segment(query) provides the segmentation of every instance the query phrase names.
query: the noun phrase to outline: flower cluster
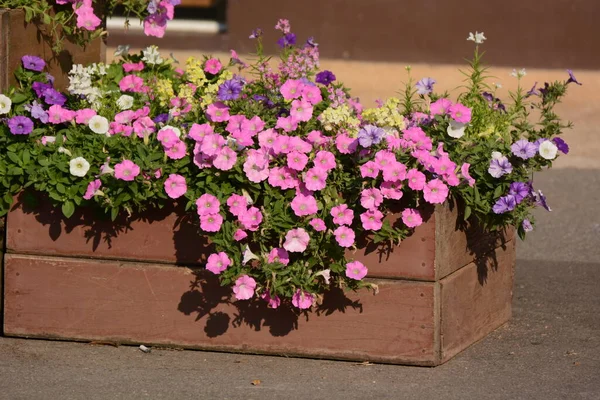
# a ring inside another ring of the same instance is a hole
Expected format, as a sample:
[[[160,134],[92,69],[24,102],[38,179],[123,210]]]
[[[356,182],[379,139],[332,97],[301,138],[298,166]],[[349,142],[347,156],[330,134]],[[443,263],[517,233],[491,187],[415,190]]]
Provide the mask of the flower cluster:
[[[0,155],[2,213],[8,210],[14,194],[26,187],[47,193],[68,218],[79,205],[98,206],[115,218],[122,210],[130,213],[175,202],[193,210],[199,234],[208,237],[214,249],[206,261],[206,269],[220,278],[223,285],[232,285],[236,300],[259,298],[275,309],[285,301],[302,310],[312,307],[330,286],[354,289],[373,286],[367,279],[368,267],[353,257],[360,241],[398,243],[424,222],[426,210],[451,198],[462,199],[466,218],[473,214],[492,228],[518,223],[525,230],[531,229],[529,210],[536,204],[547,206],[541,191],[534,192],[526,171],[544,166],[568,146],[557,136],[561,127],[544,122],[541,130],[527,124],[524,102],[508,108],[492,107],[474,77],[470,89],[456,101],[434,95],[434,79],[426,79],[406,89],[405,100],[389,99],[375,108],[365,109],[329,71],[318,71],[318,45],[311,39],[298,47],[288,21],[282,19],[278,24],[284,56],[277,70],[272,70],[259,50],[259,60],[250,68],[233,52],[228,65],[215,58],[187,59],[185,70],[175,67],[173,59],[164,59],[154,46],[134,55],[120,50],[120,59],[108,65],[74,66],[68,94],[56,91],[39,58],[23,58],[23,67],[16,73],[22,87],[0,97],[0,141],[4,150]],[[551,106],[564,92],[565,84],[546,85],[540,107],[550,116]],[[262,49],[260,31],[251,34]],[[478,69],[477,53],[473,68]]]

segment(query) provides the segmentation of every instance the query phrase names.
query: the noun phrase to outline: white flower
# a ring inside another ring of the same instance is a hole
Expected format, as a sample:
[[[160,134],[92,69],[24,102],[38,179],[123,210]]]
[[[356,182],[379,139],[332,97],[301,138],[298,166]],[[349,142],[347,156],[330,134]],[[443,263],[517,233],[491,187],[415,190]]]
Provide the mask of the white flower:
[[[496,151],[492,152],[491,155],[492,159],[499,159],[503,158],[503,156],[500,152]]]
[[[448,135],[454,138],[459,138],[463,136],[464,136],[467,124],[463,123],[460,123],[453,120],[451,120],[448,126],[447,131]]]
[[[538,151],[541,157],[548,160],[552,160],[556,158],[558,149],[556,145],[552,142],[548,140],[546,140],[540,144]]]
[[[70,160],[69,164],[70,166],[70,173],[75,176],[81,177],[85,176],[88,171],[90,167],[90,165],[88,161],[82,157],[77,157],[75,158]]]
[[[246,246],[243,254],[243,258],[242,263],[243,265],[247,263],[249,261],[254,259],[258,260],[259,258],[258,256],[251,252],[247,244]]]
[[[521,78],[527,75],[526,70],[527,69],[523,68],[522,69],[518,71],[515,69],[514,68],[510,74],[510,75],[517,78]]]
[[[242,189],[242,195],[246,198],[248,206],[249,205],[253,205],[254,203],[254,202],[252,198],[248,192],[244,189]]]
[[[153,45],[152,45],[143,50],[143,55],[142,60],[149,64],[160,64],[164,61],[161,57],[157,46]]]
[[[109,123],[107,119],[106,118],[99,115],[96,115],[91,118],[90,119],[88,123],[89,128],[94,132],[98,134],[106,134],[108,131],[109,127]]]
[[[323,277],[326,284],[329,284],[330,282],[330,269],[325,269],[327,270],[323,270],[317,273],[316,276],[321,276]]]
[[[129,51],[130,47],[129,45],[118,45],[114,53],[114,57],[117,57],[127,55]]]
[[[471,32],[469,33],[469,37],[466,39],[469,41],[473,41],[477,44],[482,44],[486,38],[483,32],[480,33],[476,31],[475,35]]]
[[[502,88],[502,84],[500,83],[494,83],[494,86],[498,89]]]
[[[134,101],[133,97],[128,95],[121,95],[117,101],[117,106],[122,110],[126,110],[130,109],[133,105],[133,101]]]
[[[58,152],[61,153],[67,154],[69,156],[73,155],[72,154],[69,150],[61,146],[58,148]]]
[[[2,94],[0,94],[0,114],[6,114],[10,111],[12,103],[11,99],[6,96]]]

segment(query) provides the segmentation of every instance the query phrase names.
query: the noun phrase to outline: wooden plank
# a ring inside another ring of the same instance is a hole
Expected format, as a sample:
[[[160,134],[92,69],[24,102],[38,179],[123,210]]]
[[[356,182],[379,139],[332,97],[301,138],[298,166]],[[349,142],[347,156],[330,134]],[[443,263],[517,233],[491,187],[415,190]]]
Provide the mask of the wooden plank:
[[[516,253],[515,248],[515,240],[507,243],[503,248],[499,248],[493,252],[486,258],[482,258],[477,262],[472,263],[443,279],[439,282],[441,293],[441,340],[442,362],[446,361],[467,347],[478,341],[510,319],[512,310],[512,293]]]
[[[219,288],[214,276],[185,268],[123,262],[44,257],[8,254],[6,258],[6,285],[5,334],[13,336],[55,338],[92,341],[97,340],[136,344],[140,343],[242,352],[295,355],[326,358],[422,365],[434,365],[437,361],[434,346],[434,283],[378,280],[380,291],[376,296],[363,292],[345,297],[337,293],[327,294],[319,312],[303,313],[288,309],[268,310],[262,302],[235,302],[230,299],[230,288]],[[198,289],[189,289],[192,282],[198,283]]]
[[[220,1],[218,0],[181,0],[181,2],[180,6],[183,7],[189,7],[208,8],[213,7]]]
[[[0,37],[3,38],[0,42],[0,93],[6,92],[9,86],[9,78],[10,74],[9,61],[9,34],[10,14],[8,10],[0,9]]]

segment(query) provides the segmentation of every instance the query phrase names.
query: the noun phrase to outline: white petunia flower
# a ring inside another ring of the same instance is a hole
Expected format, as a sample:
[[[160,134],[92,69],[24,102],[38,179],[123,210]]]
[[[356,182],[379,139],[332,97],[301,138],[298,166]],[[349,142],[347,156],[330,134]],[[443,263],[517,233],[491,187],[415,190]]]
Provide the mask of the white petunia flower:
[[[468,37],[467,40],[475,42],[477,44],[482,44],[486,38],[484,35],[484,31],[480,33],[476,31],[475,35],[471,32],[470,32]]]
[[[91,118],[90,119],[88,123],[89,128],[94,132],[98,134],[106,134],[108,131],[109,127],[109,123],[107,119],[106,118],[99,115],[96,115]]]
[[[77,157],[75,158],[70,160],[69,164],[70,166],[70,173],[75,176],[81,177],[85,176],[88,171],[90,167],[89,163],[85,158],[81,157]]]
[[[329,284],[330,282],[331,277],[330,276],[330,269],[326,269],[317,273],[316,276],[321,276],[323,277],[326,284]]]
[[[153,45],[152,45],[143,50],[143,55],[142,60],[149,64],[160,64],[164,61],[161,57],[157,46]]]
[[[70,156],[73,154],[70,151],[62,146],[61,145],[58,149],[58,152],[61,153],[68,154],[66,155]]]
[[[10,111],[12,103],[11,99],[6,96],[2,94],[0,94],[0,114],[6,114]]]
[[[244,189],[242,189],[242,195],[245,199],[246,198],[248,206],[249,205],[253,205],[254,203],[253,199],[252,198],[248,192]]]
[[[556,145],[552,142],[548,140],[546,140],[540,144],[538,151],[541,157],[548,160],[552,160],[556,158],[558,149]]]
[[[259,257],[250,251],[249,247],[246,245],[243,255],[242,265],[243,263],[243,265],[247,263],[249,261],[254,259],[258,261]]]
[[[518,71],[515,69],[514,68],[510,74],[510,75],[517,78],[521,78],[527,75],[526,70],[527,69],[523,68],[522,69]]]
[[[130,109],[133,105],[133,101],[134,101],[133,97],[128,95],[121,95],[117,101],[117,106],[122,110],[126,110]]]
[[[495,151],[491,153],[492,160],[493,159],[501,159],[503,157],[502,153],[498,152],[499,151]]]
[[[117,57],[127,55],[130,49],[130,46],[128,45],[118,45],[114,53],[114,57]]]
[[[465,129],[468,124],[456,122],[456,121],[451,120],[448,126],[447,131],[448,135],[454,138],[459,138],[465,135]]]

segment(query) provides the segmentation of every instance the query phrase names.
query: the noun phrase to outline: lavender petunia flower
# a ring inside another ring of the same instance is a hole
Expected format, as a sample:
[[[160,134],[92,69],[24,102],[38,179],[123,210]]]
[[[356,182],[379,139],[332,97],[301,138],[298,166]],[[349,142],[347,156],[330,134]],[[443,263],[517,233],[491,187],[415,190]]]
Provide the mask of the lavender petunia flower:
[[[48,81],[49,84],[53,85],[55,80],[54,76],[49,73],[46,73],[46,77]]]
[[[536,194],[534,191],[534,195],[536,200],[536,204],[543,207],[545,209],[550,212],[551,211],[552,211],[547,202],[547,200],[541,190],[538,190]]]
[[[162,113],[164,114],[160,114],[155,117],[154,116],[153,122],[158,123],[164,123],[168,121],[169,119],[169,114],[167,113]]]
[[[552,139],[552,140],[557,147],[559,151],[560,151],[564,154],[568,154],[569,152],[569,146],[562,138],[556,137]]]
[[[515,209],[517,203],[515,197],[509,194],[498,199],[492,208],[493,212],[496,214],[502,214]]]
[[[66,98],[63,94],[56,90],[52,88],[47,88],[49,89],[44,90],[43,95],[44,100],[47,104],[52,105],[60,105],[60,106],[64,105],[67,99]]]
[[[533,231],[533,227],[529,219],[524,219],[522,223],[522,226],[525,232],[529,232]]]
[[[493,177],[498,178],[504,175],[512,172],[512,166],[506,157],[501,157],[499,158],[495,158],[491,160],[490,165],[488,171]]]
[[[525,160],[534,157],[536,154],[538,146],[524,139],[522,139],[517,141],[511,145],[511,150],[514,155]]]
[[[331,83],[336,80],[336,76],[330,71],[329,70],[325,70],[323,71],[318,73],[315,80],[316,82],[324,85],[327,86]]]
[[[530,188],[528,184],[527,183],[519,182],[512,182],[509,189],[509,194],[514,196],[517,204],[518,204],[530,194]]]
[[[31,114],[32,117],[39,120],[39,121],[43,123],[47,123],[49,119],[48,113],[45,111],[41,104],[37,103],[37,101],[33,101],[32,105],[31,105],[29,110]]]
[[[239,79],[231,79],[226,81],[219,86],[217,97],[220,101],[234,100],[238,99],[241,93],[242,89],[242,84]]]
[[[567,84],[571,83],[575,83],[578,85],[583,85],[579,82],[578,82],[574,75],[572,70],[568,69],[567,68],[568,75],[569,73],[569,78],[566,83]]]
[[[13,135],[26,135],[31,133],[34,125],[32,120],[30,118],[23,116],[16,116],[8,119],[8,124],[10,131]]]
[[[381,128],[377,127],[373,125],[366,125],[359,131],[358,136],[358,140],[361,146],[367,148],[371,146],[372,144],[376,144],[380,143],[382,139],[386,132]]]
[[[22,63],[24,68],[30,70],[38,72],[41,72],[44,68],[46,64],[44,60],[36,56],[26,55],[22,57]]]
[[[427,95],[433,92],[433,86],[436,82],[435,80],[429,77],[426,77],[417,82],[415,86],[419,95]]]
[[[535,96],[539,96],[540,94],[536,87],[538,82],[536,81],[531,89],[526,93],[525,98],[535,95]]]
[[[292,46],[296,44],[296,35],[293,33],[287,33],[277,41],[278,45],[283,48],[287,46]]]
[[[318,43],[314,42],[314,36],[313,38],[312,36],[307,39],[306,44],[311,47],[318,47]]]
[[[35,91],[38,98],[43,96],[45,90],[53,88],[52,84],[40,82],[35,81],[37,82],[33,82],[32,87],[33,90]]]

